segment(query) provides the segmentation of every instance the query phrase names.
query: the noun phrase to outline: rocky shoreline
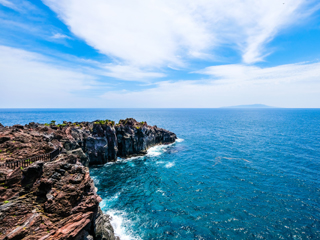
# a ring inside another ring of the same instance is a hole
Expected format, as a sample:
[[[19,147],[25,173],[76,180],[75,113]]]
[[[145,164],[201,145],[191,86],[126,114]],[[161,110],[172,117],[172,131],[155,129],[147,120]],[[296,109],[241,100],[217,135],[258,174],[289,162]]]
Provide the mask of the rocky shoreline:
[[[145,122],[138,122],[133,119],[122,120],[117,124],[109,120],[99,120],[92,122],[82,122],[57,124],[53,121],[49,124],[30,123],[24,126],[20,125],[15,125],[11,127],[5,127],[0,124],[0,162],[22,159],[47,153],[59,147],[62,149],[61,153],[53,162],[44,162],[38,161],[27,167],[14,169],[0,168],[0,239],[94,239],[115,240],[119,238],[114,235],[114,231],[110,223],[110,217],[102,213],[99,204],[101,198],[97,195],[95,186],[90,176],[88,166],[103,164],[116,161],[118,157],[124,158],[146,154],[148,148],[161,144],[169,144],[174,142],[177,138],[174,133],[154,126],[150,126]]]

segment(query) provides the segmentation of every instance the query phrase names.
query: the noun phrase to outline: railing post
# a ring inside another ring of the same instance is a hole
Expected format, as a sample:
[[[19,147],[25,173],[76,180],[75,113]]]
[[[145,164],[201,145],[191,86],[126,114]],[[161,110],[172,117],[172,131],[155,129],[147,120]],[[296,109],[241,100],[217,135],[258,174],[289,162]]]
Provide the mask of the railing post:
[[[7,167],[13,169],[20,167],[18,166],[25,167],[26,167],[30,165],[31,163],[31,159],[35,162],[39,160],[50,161],[51,161],[60,154],[61,150],[60,146],[59,148],[58,148],[51,152],[46,154],[44,154],[26,159],[21,159],[19,160],[6,162],[2,164],[0,164],[0,167]]]

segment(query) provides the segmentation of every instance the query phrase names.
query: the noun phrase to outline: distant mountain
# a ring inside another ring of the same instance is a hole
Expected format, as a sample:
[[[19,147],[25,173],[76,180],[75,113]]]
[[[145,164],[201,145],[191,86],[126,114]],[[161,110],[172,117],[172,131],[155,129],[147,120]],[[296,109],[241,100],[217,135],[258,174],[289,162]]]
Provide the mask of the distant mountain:
[[[251,105],[239,105],[235,106],[223,107],[226,108],[273,108],[275,107],[265,105],[263,104],[253,104]]]

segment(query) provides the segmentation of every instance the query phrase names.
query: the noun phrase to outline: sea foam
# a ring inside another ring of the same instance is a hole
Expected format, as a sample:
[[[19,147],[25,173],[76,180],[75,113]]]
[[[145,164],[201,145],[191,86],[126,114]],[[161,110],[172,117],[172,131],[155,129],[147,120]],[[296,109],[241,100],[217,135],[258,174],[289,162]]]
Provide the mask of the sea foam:
[[[183,142],[185,140],[183,139],[180,138],[176,139],[176,142]]]
[[[134,236],[133,232],[125,227],[129,225],[129,226],[133,224],[132,223],[129,219],[126,218],[126,213],[121,211],[117,211],[111,210],[106,212],[111,218],[111,225],[113,226],[115,235],[119,237],[122,240],[140,240],[141,238],[137,236]]]
[[[177,142],[182,142],[185,140],[183,139],[178,138],[174,143],[163,145],[159,145],[152,147],[147,150],[147,154],[146,155],[130,157],[131,158],[122,158],[118,157],[116,162],[109,162],[104,165],[107,166],[118,162],[126,162],[131,161],[137,159],[143,159],[147,156],[148,157],[155,157],[159,156],[165,152],[166,151],[165,149],[171,146]]]
[[[174,162],[170,162],[165,165],[166,168],[170,168],[174,166],[176,164]]]

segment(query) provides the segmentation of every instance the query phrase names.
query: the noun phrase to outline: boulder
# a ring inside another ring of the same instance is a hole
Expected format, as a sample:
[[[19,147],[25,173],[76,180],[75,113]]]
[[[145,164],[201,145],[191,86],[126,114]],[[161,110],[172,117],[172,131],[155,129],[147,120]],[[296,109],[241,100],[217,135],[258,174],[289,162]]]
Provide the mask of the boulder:
[[[95,219],[93,227],[94,227],[95,239],[98,240],[117,240],[120,238],[116,237],[115,237],[113,228],[110,222],[110,216],[103,214],[99,206]]]
[[[86,167],[88,167],[90,162],[90,158],[85,154],[81,148],[77,148],[79,149],[72,150],[67,152],[67,154],[73,154],[79,157],[80,158],[80,162]]]

